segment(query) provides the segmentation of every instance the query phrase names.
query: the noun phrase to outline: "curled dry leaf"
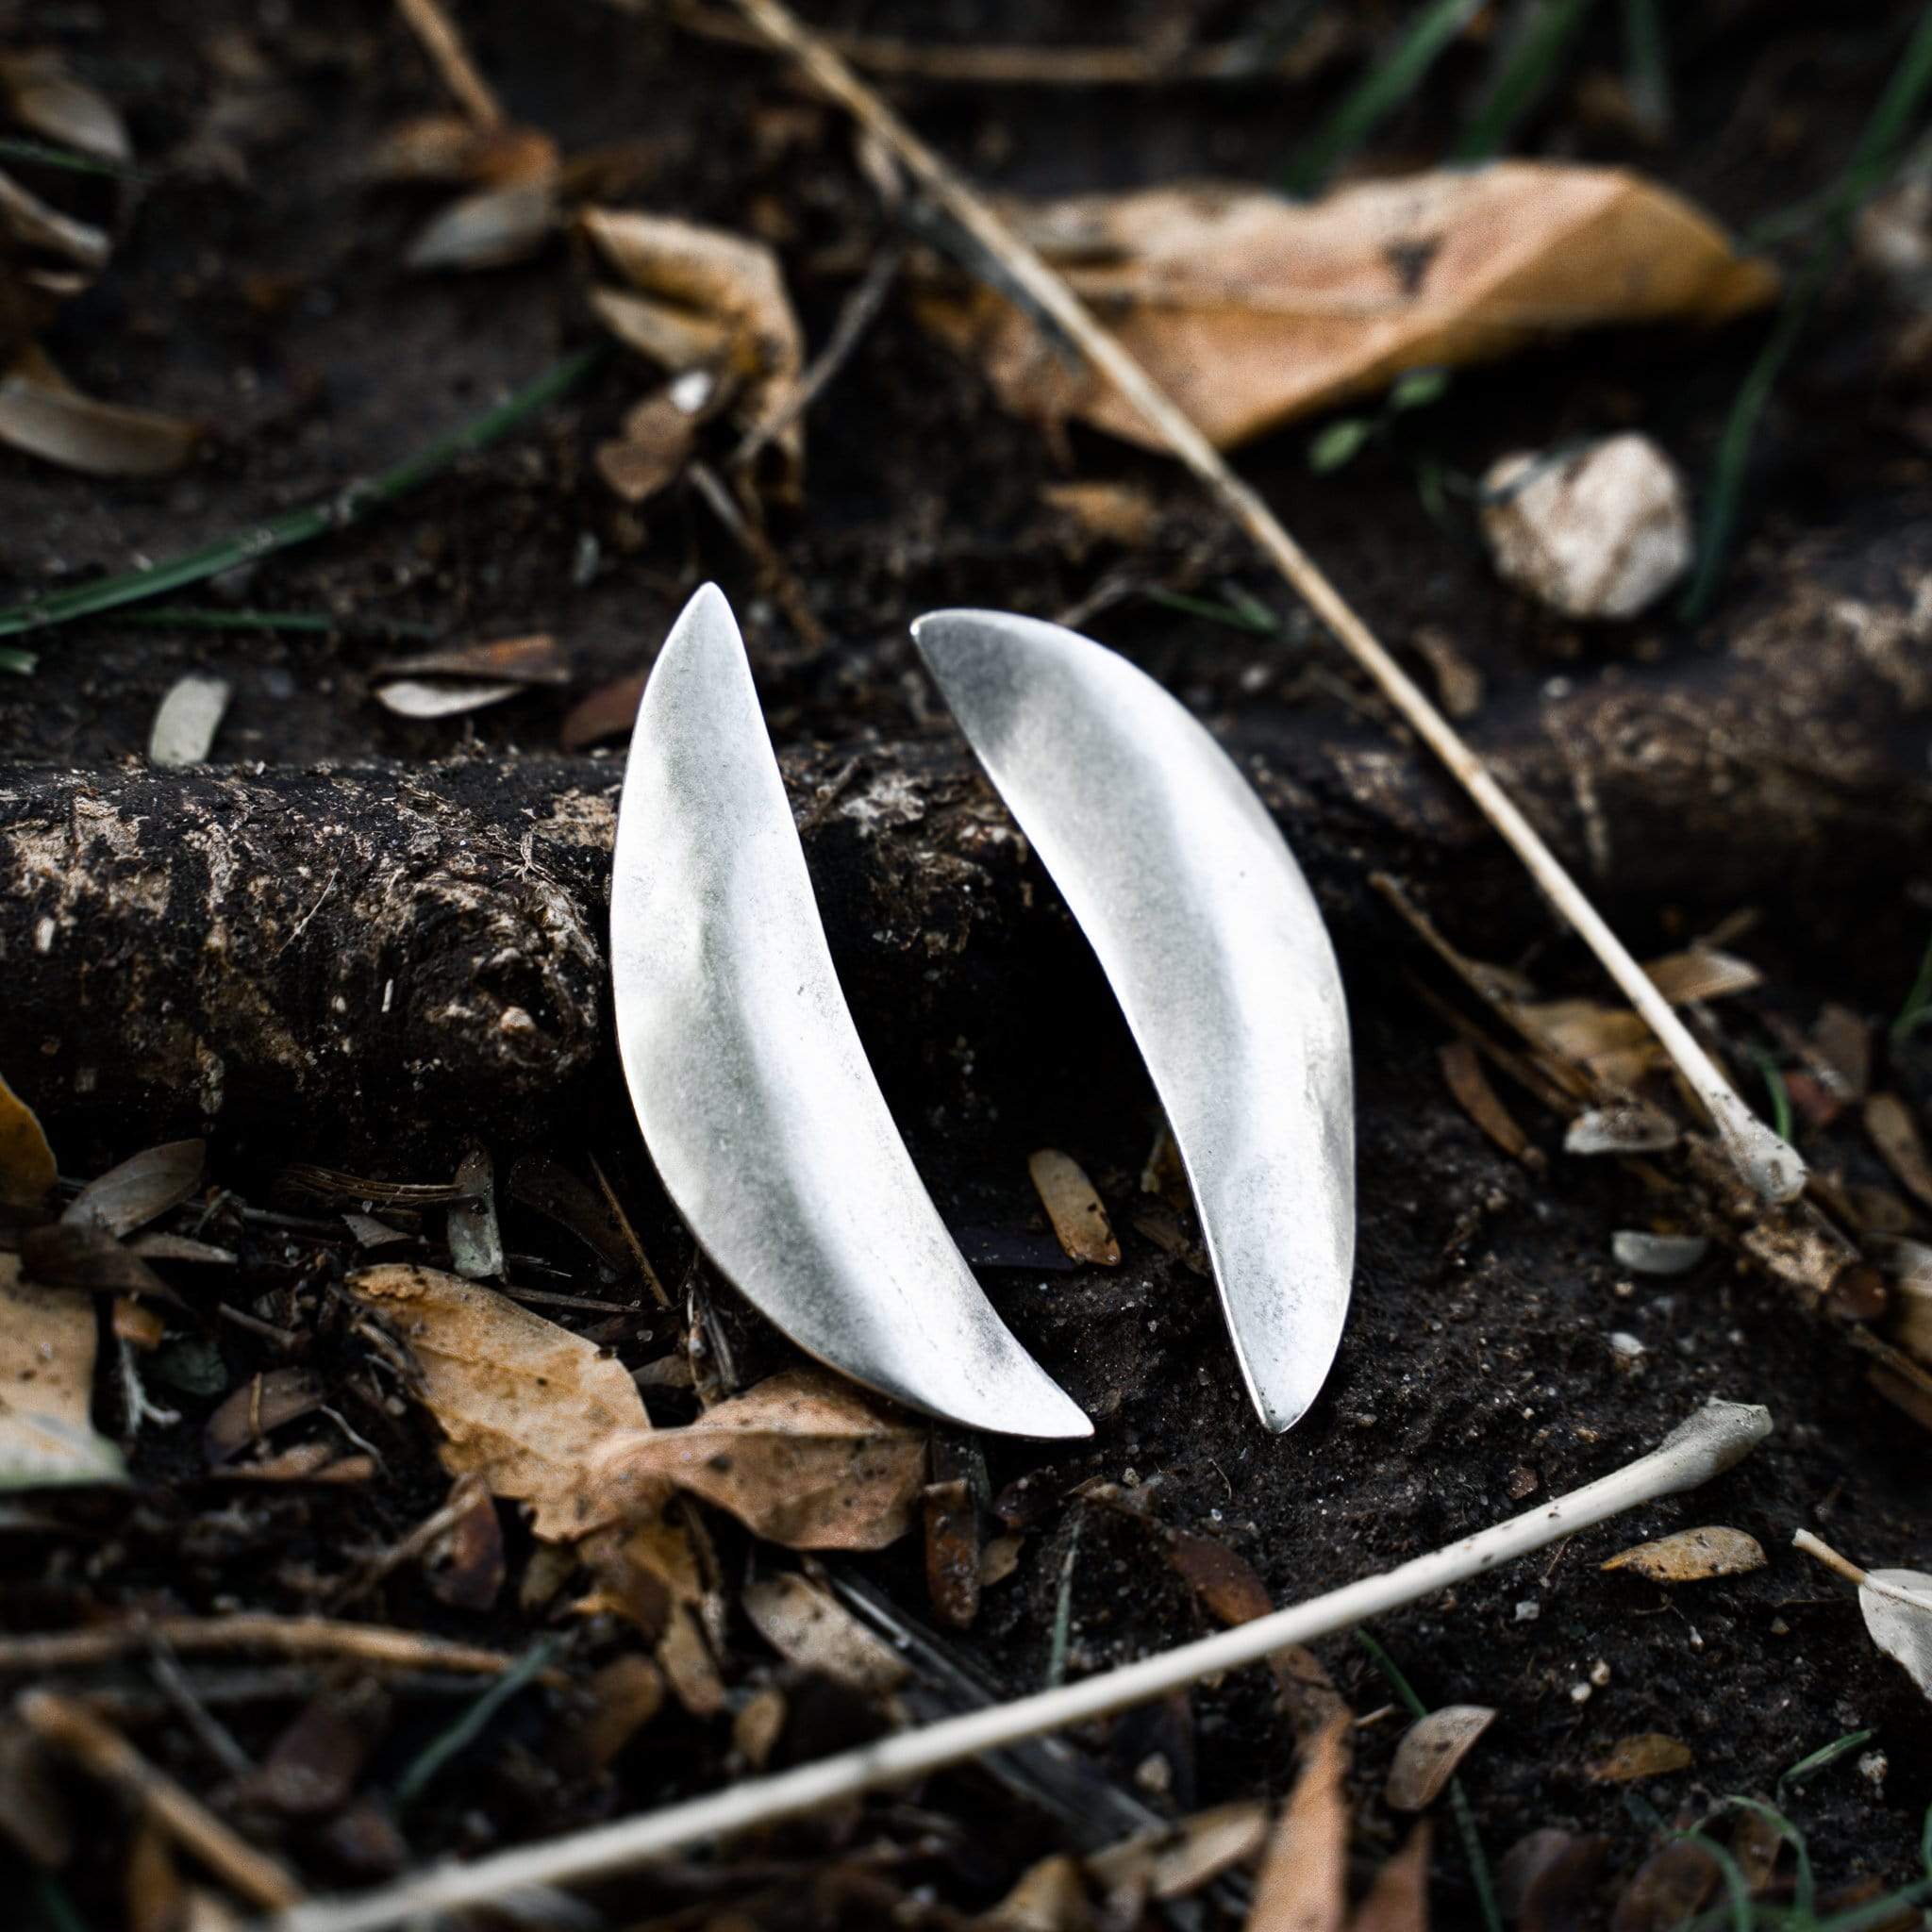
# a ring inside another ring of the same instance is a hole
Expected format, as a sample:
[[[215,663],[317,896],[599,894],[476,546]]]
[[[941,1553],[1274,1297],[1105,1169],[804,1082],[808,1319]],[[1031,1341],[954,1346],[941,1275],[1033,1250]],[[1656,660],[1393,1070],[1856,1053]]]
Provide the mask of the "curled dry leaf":
[[[37,1213],[42,1208],[58,1179],[56,1160],[37,1116],[0,1075],[0,1211]]]
[[[4,171],[0,171],[0,220],[12,239],[24,248],[59,258],[83,272],[83,284],[106,266],[111,253],[111,240],[105,231],[69,216],[35,195]]]
[[[675,382],[642,399],[625,414],[621,437],[599,443],[593,458],[601,476],[615,493],[633,506],[645,502],[677,478],[691,457],[703,411],[686,408]]]
[[[592,297],[599,315],[619,338],[661,362],[673,375],[696,367],[711,368],[738,384],[734,411],[746,431],[767,431],[785,458],[789,480],[795,484],[803,460],[803,430],[797,418],[786,419],[804,362],[804,340],[774,254],[765,243],[671,217],[628,210],[590,208],[580,216],[581,226],[601,258],[636,293]]]
[[[925,1429],[825,1372],[801,1368],[782,1373],[717,1406],[690,1426],[625,1437],[605,1444],[589,1482],[603,1518],[628,1513],[635,1490],[668,1481],[735,1514],[758,1536],[799,1549],[876,1549],[893,1542],[910,1527],[925,1477]]]
[[[203,1451],[211,1467],[228,1463],[278,1428],[318,1409],[327,1398],[320,1382],[305,1369],[281,1368],[256,1374],[230,1394],[209,1417],[203,1430]]]
[[[1449,1705],[1429,1713],[1410,1726],[1398,1744],[1386,1783],[1385,1799],[1391,1808],[1412,1812],[1425,1809],[1441,1794],[1474,1744],[1496,1719],[1494,1709],[1472,1705]]]
[[[1427,1886],[1432,1841],[1431,1823],[1425,1819],[1417,1822],[1400,1849],[1377,1869],[1368,1893],[1351,1920],[1350,1932],[1428,1932]]]
[[[1665,320],[1717,322],[1770,300],[1778,285],[1767,266],[1737,258],[1710,221],[1675,195],[1625,171],[1558,163],[1507,162],[1347,186],[1311,204],[1237,185],[1171,187],[1005,208],[1008,217],[1060,271],[1155,378],[1218,445],[1230,448],[1288,420],[1382,388],[1406,369],[1458,365],[1506,355],[1539,337],[1591,325]],[[1161,446],[1126,398],[1062,353],[1005,298],[982,289],[928,296],[921,307],[929,327],[982,360],[1004,404],[1018,414],[1049,419],[1076,417],[1128,440]]]
[[[1525,1932],[1550,1932],[1550,1928],[1578,1924],[1600,1905],[1599,1878],[1609,1849],[1609,1840],[1600,1834],[1575,1835],[1552,1826],[1533,1831],[1511,1845],[1499,1861],[1496,1873],[1497,1900],[1506,1923],[1516,1924]]]
[[[1611,1916],[1610,1932],[1668,1932],[1690,1924],[1719,1885],[1722,1874],[1717,1859],[1706,1848],[1684,1840],[1664,1846],[1641,1864],[1620,1895]]]
[[[63,1220],[59,1224],[28,1227],[20,1238],[21,1263],[28,1277],[42,1284],[88,1291],[149,1296],[158,1300],[177,1299],[147,1264],[98,1225]]]
[[[895,1689],[906,1680],[909,1667],[896,1650],[862,1624],[825,1591],[797,1573],[786,1573],[756,1581],[745,1590],[741,1600],[749,1621],[771,1646],[789,1662],[866,1694],[880,1694]]]
[[[541,633],[483,641],[441,645],[402,658],[383,660],[374,667],[377,675],[407,678],[452,677],[457,679],[561,687],[570,681],[569,666],[554,634]]]
[[[1859,1589],[1859,1604],[1868,1632],[1878,1648],[1901,1665],[1926,1698],[1932,1699],[1932,1574],[1904,1569],[1873,1570]],[[1907,1591],[1923,1601],[1916,1604],[1884,1592],[1888,1590]]]
[[[1606,1571],[1628,1569],[1659,1583],[1677,1583],[1746,1574],[1763,1568],[1767,1560],[1761,1544],[1748,1533],[1730,1527],[1714,1525],[1686,1529],[1622,1551],[1599,1566]]]
[[[1246,1932],[1340,1932],[1345,1901],[1349,1814],[1342,1781],[1347,1760],[1347,1724],[1341,1720],[1324,1728],[1306,1745],[1303,1766],[1274,1830],[1256,1885]]]
[[[14,119],[42,136],[106,160],[125,161],[133,151],[124,122],[114,106],[95,90],[75,78],[58,50],[36,48],[0,58],[0,90]]]
[[[1894,1094],[1883,1092],[1871,1095],[1864,1104],[1863,1117],[1868,1136],[1899,1180],[1923,1205],[1932,1207],[1932,1161],[1915,1118],[1904,1101]]]
[[[1056,1853],[1031,1865],[1005,1896],[990,1908],[966,1923],[977,1932],[1091,1932],[1096,1923],[1078,1860],[1066,1853]]]
[[[1474,1045],[1460,1037],[1442,1045],[1438,1056],[1445,1082],[1453,1097],[1480,1130],[1503,1153],[1532,1167],[1541,1167],[1544,1158],[1514,1119],[1489,1080]]]
[[[482,189],[459,198],[435,215],[410,243],[405,258],[408,266],[418,271],[444,270],[468,271],[508,266],[527,260],[542,251],[557,225],[559,205],[555,179],[541,177]]]
[[[662,1707],[665,1690],[663,1674],[650,1659],[634,1652],[622,1655],[596,1672],[587,1687],[589,1710],[574,1740],[591,1771],[606,1770],[636,1734],[647,1724]]]
[[[100,402],[76,391],[40,351],[29,348],[0,379],[0,442],[73,470],[102,476],[160,475],[180,467],[192,452],[201,433],[194,424],[156,412]]]
[[[1631,1781],[1667,1774],[1688,1769],[1693,1761],[1692,1753],[1685,1743],[1665,1734],[1652,1732],[1628,1736],[1616,1741],[1606,1757],[1587,1767],[1587,1775],[1598,1782]]]
[[[1062,1249],[1073,1260],[1109,1266],[1119,1265],[1121,1253],[1100,1197],[1083,1170],[1070,1156],[1052,1148],[1036,1151],[1027,1162],[1030,1175]]]
[[[564,751],[575,751],[608,739],[627,736],[633,727],[648,675],[642,672],[620,677],[591,691],[569,711],[559,728],[559,741]]]
[[[376,146],[367,168],[372,178],[498,186],[541,179],[556,175],[560,161],[555,142],[537,129],[502,124],[481,125],[466,116],[436,114],[410,119],[394,127]]]
[[[207,760],[231,696],[231,687],[222,678],[203,674],[189,674],[176,680],[162,699],[151,728],[148,748],[149,762],[158,767],[175,769],[192,767]]]
[[[0,1489],[19,1490],[78,1483],[119,1483],[126,1478],[120,1450],[92,1427],[91,1412],[96,1334],[95,1309],[87,1298],[23,1282],[19,1258],[0,1252]]]
[[[471,713],[511,698],[525,688],[522,683],[503,681],[460,681],[434,682],[418,679],[399,679],[376,687],[376,699],[393,714],[413,720],[430,721]]]
[[[1135,1895],[1163,1901],[1190,1896],[1228,1870],[1251,1860],[1268,1840],[1268,1807],[1258,1799],[1235,1801],[1184,1819],[1167,1829],[1141,1832],[1087,1857],[1088,1874],[1109,1894],[1130,1887]]]
[[[386,1264],[356,1272],[347,1282],[352,1292],[407,1341],[421,1374],[420,1394],[444,1432],[443,1462],[453,1475],[476,1470],[496,1494],[530,1504],[535,1533],[546,1539],[576,1538],[615,1520],[619,1498],[588,1479],[591,1451],[618,1432],[647,1438],[650,1423],[631,1377],[620,1363],[603,1357],[595,1345],[489,1290],[446,1274],[407,1264]]]

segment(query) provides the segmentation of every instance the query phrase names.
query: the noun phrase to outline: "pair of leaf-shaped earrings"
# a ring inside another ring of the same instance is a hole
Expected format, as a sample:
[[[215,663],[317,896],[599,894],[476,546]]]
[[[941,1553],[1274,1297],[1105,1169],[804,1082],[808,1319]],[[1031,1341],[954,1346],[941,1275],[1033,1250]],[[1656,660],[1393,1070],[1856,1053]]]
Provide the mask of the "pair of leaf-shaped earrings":
[[[616,838],[611,940],[617,1030],[627,1082],[645,1139],[668,1191],[708,1256],[752,1302],[806,1350],[862,1383],[957,1424],[1034,1437],[1085,1437],[1091,1424],[1010,1333],[981,1291],[920,1180],[875,1082],[839,986],[737,625],[722,591],[704,586],[679,616],[648,679],[630,752]],[[973,747],[1095,949],[1150,1071],[1191,1185],[1242,1374],[1264,1424],[1285,1430],[1309,1407],[1332,1362],[1348,1302],[1355,1237],[1352,1070],[1343,994],[1329,938],[1299,868],[1256,793],[1203,726],[1152,680],[1115,654],[1058,625],[999,613],[960,610],[928,614],[912,626],[919,649]]]

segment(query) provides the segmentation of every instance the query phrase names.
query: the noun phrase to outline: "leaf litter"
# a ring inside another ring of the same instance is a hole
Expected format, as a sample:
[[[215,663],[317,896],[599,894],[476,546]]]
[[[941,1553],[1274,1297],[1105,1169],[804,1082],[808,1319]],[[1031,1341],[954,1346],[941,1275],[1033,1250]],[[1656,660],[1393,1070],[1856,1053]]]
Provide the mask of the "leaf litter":
[[[1656,1582],[1674,1584],[1747,1574],[1765,1567],[1767,1559],[1760,1542],[1746,1532],[1719,1524],[1680,1531],[1619,1552],[1599,1565],[1605,1571],[1630,1570]]]

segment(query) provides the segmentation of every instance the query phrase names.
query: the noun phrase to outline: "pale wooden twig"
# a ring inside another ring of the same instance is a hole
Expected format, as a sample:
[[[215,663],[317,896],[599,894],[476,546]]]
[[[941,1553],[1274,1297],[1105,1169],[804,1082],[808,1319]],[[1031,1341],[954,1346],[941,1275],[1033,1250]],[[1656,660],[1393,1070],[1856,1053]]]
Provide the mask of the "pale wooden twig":
[[[181,1655],[259,1651],[287,1656],[333,1656],[390,1668],[493,1676],[510,1668],[517,1660],[501,1653],[393,1628],[309,1617],[286,1618],[258,1613],[218,1617],[170,1616],[74,1631],[0,1636],[0,1674],[92,1665],[142,1651],[157,1638]]]
[[[1015,286],[1059,326],[1093,366],[1132,404],[1171,452],[1196,475],[1342,644],[1405,720],[1449,769],[1650,1027],[1709,1115],[1730,1159],[1763,1200],[1787,1201],[1803,1190],[1807,1169],[1796,1152],[1753,1114],[1491,772],[1399,664],[1262,500],[1117,338],[1105,329],[1058,272],[1014,232],[975,190],[910,130],[852,67],[802,25],[779,0],[732,0],[773,46],[791,56],[814,83],[884,143],[961,228],[999,262]]]
[[[138,1809],[201,1861],[236,1893],[260,1908],[280,1909],[297,1905],[304,1893],[291,1875],[275,1860],[256,1850],[172,1777],[153,1764],[114,1729],[83,1706],[48,1690],[30,1690],[19,1697],[14,1707],[25,1726],[42,1741],[70,1757],[96,1777],[123,1791]]]
[[[276,1932],[370,1932],[420,1917],[494,1900],[527,1888],[577,1882],[609,1874],[711,1840],[821,1810],[830,1804],[908,1780],[1165,1695],[1206,1677],[1259,1661],[1277,1651],[1361,1624],[1657,1497],[1696,1487],[1741,1460],[1770,1432],[1771,1418],[1762,1407],[1712,1402],[1674,1431],[1657,1449],[1596,1482],[1441,1550],[1305,1603],[1096,1675],[901,1733],[774,1775],[744,1780],[681,1805],[460,1865],[432,1870],[360,1897],[301,1906],[275,1918]]]
[[[1856,1586],[1925,1612],[1932,1613],[1932,1596],[1881,1580],[1843,1556],[1808,1530],[1800,1529],[1793,1534],[1792,1545]]]
[[[507,119],[496,95],[469,55],[458,31],[438,0],[396,0],[398,10],[418,40],[449,93],[466,116],[481,127],[498,126]]]

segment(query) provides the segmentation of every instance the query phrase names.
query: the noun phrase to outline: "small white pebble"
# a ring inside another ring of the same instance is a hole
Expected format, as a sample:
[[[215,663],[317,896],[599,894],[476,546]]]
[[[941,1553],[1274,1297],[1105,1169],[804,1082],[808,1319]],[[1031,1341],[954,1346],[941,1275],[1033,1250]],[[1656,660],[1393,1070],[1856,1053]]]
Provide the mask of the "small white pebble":
[[[1884,1751],[1874,1751],[1862,1755],[1857,1761],[1858,1773],[1875,1788],[1882,1788],[1889,1772],[1889,1758]]]
[[[507,1035],[517,1036],[529,1035],[537,1030],[535,1021],[525,1009],[517,1006],[509,1006],[504,1009],[497,1024],[500,1031]]]
[[[1541,1612],[1541,1605],[1537,1600],[1527,1599],[1517,1602],[1514,1607],[1514,1618],[1517,1623],[1529,1623],[1537,1620]]]
[[[1606,1660],[1600,1659],[1593,1663],[1589,1674],[1591,1684],[1598,1688],[1603,1688],[1608,1685],[1611,1680],[1611,1668]]]
[[[1646,1352],[1644,1343],[1636,1336],[1626,1331],[1612,1331],[1607,1338],[1609,1345],[1614,1354],[1625,1358],[1634,1359],[1641,1357]]]
[[[1572,1701],[1579,1706],[1588,1702],[1593,1694],[1593,1688],[1589,1682],[1578,1682],[1572,1686],[1569,1693]]]

